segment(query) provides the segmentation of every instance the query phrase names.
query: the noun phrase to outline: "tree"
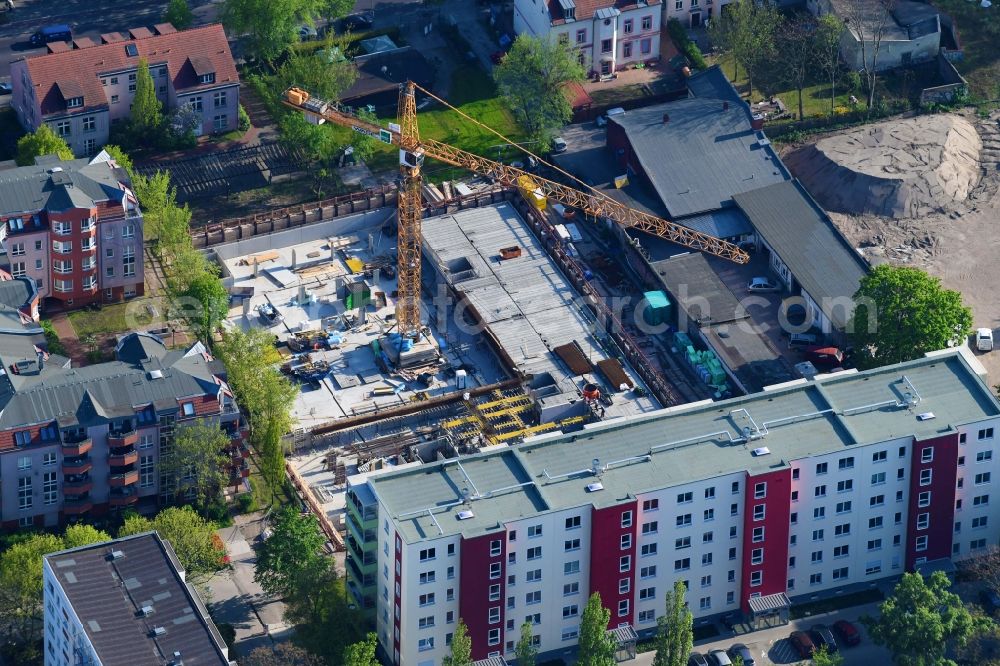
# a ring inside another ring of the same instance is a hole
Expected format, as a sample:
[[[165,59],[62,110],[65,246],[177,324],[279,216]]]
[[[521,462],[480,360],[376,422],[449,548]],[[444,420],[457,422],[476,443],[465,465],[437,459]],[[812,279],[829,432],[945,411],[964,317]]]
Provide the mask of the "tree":
[[[332,39],[327,41],[324,47],[311,54],[289,53],[287,58],[278,69],[271,84],[279,92],[293,86],[297,86],[309,91],[312,95],[328,100],[337,99],[355,83],[358,74],[357,68],[352,62],[344,57],[336,57],[337,53],[342,53],[350,46],[348,41],[341,39]],[[289,110],[289,113],[300,116],[296,111]]]
[[[332,22],[336,19],[345,16],[352,11],[355,4],[355,0],[320,0],[320,4],[319,9],[320,13],[328,22]]]
[[[270,64],[298,39],[297,29],[304,24],[312,24],[318,8],[318,0],[225,0],[220,13],[221,21],[229,32],[240,37],[246,46],[247,56],[258,58]]]
[[[132,161],[128,154],[120,147],[112,144],[108,144],[104,146],[103,150],[109,154],[117,166],[124,169],[128,174],[131,180],[134,176],[134,166]]]
[[[829,652],[826,645],[821,645],[814,653],[812,658],[813,662],[813,666],[842,666],[844,660],[842,655],[838,652]]]
[[[178,30],[184,30],[190,27],[194,21],[194,16],[186,0],[170,0],[163,16],[163,21],[171,24]]]
[[[757,3],[752,0],[738,0],[727,5],[722,12],[720,19],[710,24],[714,43],[717,39],[719,47],[731,53],[736,63],[743,66],[748,78],[748,96],[752,98],[754,77],[765,63],[771,62],[771,57],[775,50],[775,36],[782,19],[776,7],[766,2]]]
[[[515,649],[516,659],[518,666],[535,666],[538,651],[533,642],[533,627],[532,623],[526,620],[521,626],[520,631],[520,637]]]
[[[579,651],[579,657],[577,663],[581,666],[614,666],[616,662],[614,657],[616,646],[614,639],[606,633],[610,616],[610,611],[603,607],[599,593],[594,592],[588,600],[581,618],[578,647]]]
[[[68,549],[80,547],[103,542],[110,541],[112,538],[108,533],[85,524],[70,525],[66,529],[63,538],[63,548]]]
[[[1000,592],[1000,548],[992,545],[976,553],[975,557],[963,561],[962,566],[976,579],[985,582],[990,589],[996,592]]]
[[[379,662],[375,656],[377,645],[377,635],[373,632],[369,632],[364,640],[350,645],[344,650],[343,661],[344,666],[379,666]]]
[[[62,138],[57,136],[48,125],[42,124],[32,133],[27,134],[18,140],[17,147],[16,164],[20,166],[29,166],[34,164],[36,157],[55,153],[60,159],[67,160],[73,159],[74,155],[68,145]]]
[[[814,56],[815,66],[830,79],[830,112],[832,116],[835,112],[836,86],[836,80],[840,65],[840,40],[846,28],[843,20],[832,14],[823,14],[818,20],[813,36]]]
[[[568,83],[583,81],[585,74],[576,57],[576,52],[568,45],[555,40],[541,39],[522,33],[516,39],[511,49],[498,66],[494,68],[493,74],[499,91],[530,139],[543,142],[550,141],[555,130],[567,123],[572,118],[572,108],[563,90]]]
[[[184,295],[192,304],[197,303],[200,315],[194,314],[192,318],[198,337],[207,344],[211,344],[217,327],[228,314],[229,294],[215,271],[204,271],[197,274],[189,283]]]
[[[450,654],[445,656],[443,660],[443,666],[471,666],[472,662],[472,650],[471,639],[468,635],[468,630],[462,618],[459,618],[458,623],[453,634]]]
[[[686,666],[693,646],[693,616],[685,602],[687,588],[683,582],[678,580],[674,582],[673,590],[666,595],[666,613],[658,619],[656,639],[656,654],[653,661],[653,666]]]
[[[972,322],[971,310],[963,304],[960,293],[942,288],[939,280],[916,268],[891,266],[885,263],[874,268],[862,281],[854,297],[855,309],[848,331],[857,354],[856,364],[863,369],[897,363],[920,357],[926,352],[964,342],[971,330]]]
[[[893,0],[846,0],[840,7],[841,17],[857,42],[861,61],[861,66],[867,87],[867,110],[869,115],[874,105],[878,71],[878,60],[881,49],[881,43],[888,29],[893,23],[892,13],[895,4]]]
[[[948,645],[962,646],[973,636],[988,629],[992,623],[991,619],[972,615],[958,596],[950,591],[950,582],[944,572],[936,571],[926,580],[920,573],[905,573],[891,596],[880,604],[878,617],[862,616],[861,620],[875,644],[886,646],[893,653],[895,662],[903,666],[943,666],[954,663],[944,657]]]
[[[797,15],[786,20],[777,33],[777,49],[782,55],[782,61],[785,76],[794,87],[798,94],[798,111],[800,120],[804,120],[804,112],[803,91],[813,62],[815,25],[811,16]]]
[[[168,455],[161,458],[160,465],[161,471],[171,475],[180,486],[194,488],[201,506],[207,506],[217,499],[228,478],[225,472],[229,459],[223,452],[230,444],[229,436],[215,424],[207,423],[198,423],[190,425],[179,426],[176,430],[172,449]]]
[[[149,145],[157,140],[162,132],[163,120],[161,112],[162,105],[156,95],[156,85],[150,73],[148,61],[140,58],[136,75],[136,91],[132,102],[129,123],[133,139],[138,143]]]
[[[168,507],[155,516],[152,521],[134,514],[127,515],[118,533],[119,538],[152,530],[157,531],[162,538],[169,541],[188,576],[194,578],[201,578],[218,571],[223,565],[225,553],[224,546],[215,538],[214,525],[200,516],[189,506],[182,507]]]
[[[326,539],[319,529],[316,519],[310,514],[302,514],[287,506],[277,514],[272,529],[272,534],[259,548],[255,570],[255,581],[269,594],[275,596],[288,596],[293,593],[297,580],[301,578],[311,562],[323,557],[320,551]]]
[[[241,666],[325,666],[325,660],[290,642],[276,644],[273,649],[269,647],[261,647],[254,650],[246,657],[240,660]]]

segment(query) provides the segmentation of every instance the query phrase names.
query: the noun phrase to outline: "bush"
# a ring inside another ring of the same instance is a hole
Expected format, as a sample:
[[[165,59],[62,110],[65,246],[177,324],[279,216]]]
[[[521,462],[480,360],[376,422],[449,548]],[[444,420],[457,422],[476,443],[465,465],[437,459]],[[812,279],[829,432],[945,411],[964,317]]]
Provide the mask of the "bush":
[[[707,63],[697,45],[691,41],[685,28],[676,18],[670,18],[667,23],[668,32],[676,47],[683,53],[694,68],[702,70],[707,68]]]
[[[220,527],[227,527],[232,525],[232,519],[229,513],[228,507],[221,496],[216,498],[212,501],[203,505],[199,506],[199,513],[207,520],[214,522]]]
[[[238,127],[241,132],[245,132],[249,130],[251,126],[251,121],[249,116],[241,103],[238,110]]]
[[[257,504],[254,492],[250,491],[242,494],[238,495],[237,500],[238,508],[241,513],[248,513],[256,510]]]
[[[47,350],[50,354],[66,355],[66,349],[59,339],[57,334],[50,320],[44,320],[40,322],[46,342]]]
[[[860,74],[856,71],[850,71],[843,75],[843,85],[850,93],[855,94],[861,90],[862,82]]]

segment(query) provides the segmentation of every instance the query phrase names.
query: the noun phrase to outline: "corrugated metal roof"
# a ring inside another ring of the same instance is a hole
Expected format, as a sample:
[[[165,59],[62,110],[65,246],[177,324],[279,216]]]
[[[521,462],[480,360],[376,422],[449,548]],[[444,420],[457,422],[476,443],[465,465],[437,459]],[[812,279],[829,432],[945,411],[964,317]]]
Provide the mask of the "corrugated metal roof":
[[[729,207],[718,210],[685,218],[675,219],[674,221],[689,228],[717,238],[730,238],[737,237],[752,233],[753,229],[745,215],[736,207]]]
[[[750,597],[749,602],[751,612],[756,614],[772,612],[777,610],[790,608],[790,603],[789,599],[785,593],[776,593],[758,597]]]
[[[837,328],[844,329],[852,313],[851,300],[868,269],[867,263],[847,242],[835,228],[829,218],[798,182],[790,181],[736,195],[734,199],[766,243],[782,260],[802,287]]]
[[[733,194],[759,188],[789,179],[789,174],[769,145],[760,146],[758,133],[752,129],[747,105],[714,98],[692,98],[632,110],[609,119],[625,130],[634,155],[671,217],[676,218],[720,209],[731,204]],[[663,123],[664,113],[669,116],[669,122]]]

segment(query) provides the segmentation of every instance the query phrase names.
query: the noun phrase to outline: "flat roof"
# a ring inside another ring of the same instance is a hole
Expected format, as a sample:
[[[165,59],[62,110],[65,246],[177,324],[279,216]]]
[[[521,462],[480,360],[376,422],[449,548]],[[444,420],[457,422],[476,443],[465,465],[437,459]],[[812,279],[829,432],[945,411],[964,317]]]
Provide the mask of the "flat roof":
[[[45,555],[45,560],[66,594],[98,656],[104,666],[163,666],[178,651],[185,663],[203,665],[212,664],[229,665],[223,641],[197,594],[183,579],[173,550],[155,531]],[[141,612],[146,606],[153,609],[148,616]],[[112,551],[121,553],[121,557],[112,557]]]
[[[766,243],[774,250],[800,284],[837,328],[844,329],[853,311],[852,299],[868,269],[866,261],[843,237],[823,210],[813,200],[798,181],[789,181],[735,195],[734,199]]]
[[[739,472],[756,474],[788,466],[792,461],[904,437],[923,439],[953,431],[957,426],[1000,415],[1000,403],[959,351],[951,350],[901,364],[862,372],[848,371],[790,383],[748,396],[717,402],[695,403],[648,414],[591,425],[580,432],[543,435],[514,448],[425,465],[417,469],[386,473],[370,480],[374,491],[391,515],[404,539],[411,542],[454,534],[475,535],[494,531],[507,521],[548,511],[590,505],[600,508],[617,504],[624,497]],[[588,471],[594,459],[600,459],[602,489],[592,493],[586,487],[598,479]],[[742,433],[755,425],[760,438],[744,441]],[[769,448],[769,455],[753,456],[752,449],[762,446]],[[920,421],[918,414],[933,411],[935,418]],[[469,509],[473,515],[460,521],[458,512]],[[917,405],[907,405],[908,396],[920,397]],[[461,491],[470,489],[467,501]]]

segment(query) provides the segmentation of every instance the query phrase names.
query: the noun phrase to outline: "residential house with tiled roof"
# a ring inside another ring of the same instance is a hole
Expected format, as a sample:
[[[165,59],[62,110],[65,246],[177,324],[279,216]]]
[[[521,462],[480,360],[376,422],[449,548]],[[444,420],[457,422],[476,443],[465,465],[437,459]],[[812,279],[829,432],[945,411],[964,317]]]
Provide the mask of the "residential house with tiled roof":
[[[658,60],[660,52],[661,11],[660,0],[514,0],[514,29],[517,34],[525,34],[559,40],[577,49],[579,61],[592,76],[605,75],[640,64]]]
[[[175,477],[162,471],[159,464],[170,451],[177,428],[196,423],[216,423],[230,434],[231,483],[242,484],[245,470],[239,412],[224,378],[224,368],[199,343],[187,350],[169,350],[159,338],[147,333],[130,333],[119,340],[114,361],[76,368],[66,358],[45,352],[43,331],[35,325],[18,326],[0,313],[0,478],[5,479],[0,492],[0,523],[4,529],[32,526],[52,526],[146,503],[152,505],[172,501],[178,489]]]
[[[21,124],[31,132],[44,123],[65,139],[77,156],[91,156],[108,141],[111,125],[128,118],[136,88],[137,70],[141,59],[148,62],[159,99],[168,112],[189,103],[201,116],[201,123],[194,132],[199,135],[235,130],[238,124],[239,80],[223,27],[217,23],[178,32],[169,24],[159,24],[152,29],[136,27],[127,33],[109,33],[102,35],[100,45],[87,38],[76,39],[71,45],[61,42],[49,44],[49,53],[21,58],[11,64],[12,94],[11,103]]]
[[[36,164],[0,171],[0,279],[23,278],[31,280],[36,290],[33,307],[27,309],[31,319],[38,319],[38,299],[47,299],[64,309],[95,303],[120,301],[143,293],[143,220],[134,195],[127,185],[128,176],[105,151],[90,159],[60,160],[55,156],[36,157]],[[10,295],[15,300],[23,298],[20,293]],[[7,299],[0,293],[0,302],[7,303]]]

